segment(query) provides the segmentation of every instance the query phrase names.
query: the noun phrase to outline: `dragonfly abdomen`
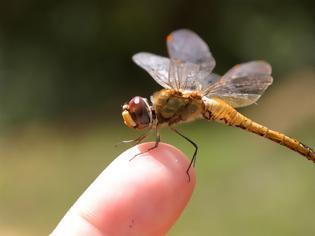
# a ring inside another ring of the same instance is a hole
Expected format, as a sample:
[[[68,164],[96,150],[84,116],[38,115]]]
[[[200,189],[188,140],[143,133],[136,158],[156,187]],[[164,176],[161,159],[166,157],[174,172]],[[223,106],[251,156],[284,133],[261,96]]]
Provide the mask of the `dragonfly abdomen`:
[[[242,123],[238,126],[236,126],[261,136],[267,138],[288,148],[299,153],[304,156],[308,159],[314,162],[315,162],[315,154],[313,150],[296,139],[290,137],[280,132],[272,130],[249,119],[245,117]]]
[[[237,111],[231,106],[225,102],[219,99],[214,98],[205,100],[206,108],[204,113],[204,117],[209,120],[222,121],[226,124],[232,126],[238,127],[266,138],[271,140],[299,153],[315,163],[315,153],[313,149],[304,144],[299,141],[284,134],[280,132],[272,130],[264,126],[257,123],[246,117]]]

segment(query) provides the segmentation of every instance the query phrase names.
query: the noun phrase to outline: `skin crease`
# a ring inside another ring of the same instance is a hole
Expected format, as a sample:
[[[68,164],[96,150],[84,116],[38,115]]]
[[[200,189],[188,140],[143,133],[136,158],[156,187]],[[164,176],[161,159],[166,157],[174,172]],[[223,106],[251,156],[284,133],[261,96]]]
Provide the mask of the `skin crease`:
[[[83,235],[96,236],[106,235],[110,236],[131,235],[144,236],[148,235],[153,236],[161,236],[166,234],[179,217],[191,197],[195,184],[195,171],[191,167],[190,174],[191,179],[189,183],[186,171],[190,160],[186,158],[182,152],[172,146],[162,143],[155,149],[145,153],[146,150],[154,145],[154,143],[143,143],[132,148],[126,151],[116,158],[96,179],[87,189],[70,209],[50,236],[68,235],[66,236],[79,236]],[[138,152],[144,152],[143,154],[139,155],[132,159]]]

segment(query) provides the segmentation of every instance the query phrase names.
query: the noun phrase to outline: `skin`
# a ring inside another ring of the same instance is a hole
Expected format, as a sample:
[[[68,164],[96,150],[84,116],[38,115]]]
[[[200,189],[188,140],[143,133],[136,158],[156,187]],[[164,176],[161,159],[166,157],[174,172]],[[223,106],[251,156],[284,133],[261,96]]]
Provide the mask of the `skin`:
[[[92,236],[111,235],[109,236],[122,235],[135,235],[139,236],[144,235],[160,236],[166,234],[179,217],[190,199],[195,185],[195,172],[192,167],[190,171],[190,182],[188,182],[188,177],[186,171],[189,161],[184,154],[174,147],[167,144],[162,143],[155,149],[145,153],[145,151],[155,143],[145,143],[136,146],[126,151],[116,158],[96,179],[86,190],[66,214],[51,234],[51,236],[57,236],[61,235],[76,236],[87,235]],[[139,152],[144,153],[131,160]]]

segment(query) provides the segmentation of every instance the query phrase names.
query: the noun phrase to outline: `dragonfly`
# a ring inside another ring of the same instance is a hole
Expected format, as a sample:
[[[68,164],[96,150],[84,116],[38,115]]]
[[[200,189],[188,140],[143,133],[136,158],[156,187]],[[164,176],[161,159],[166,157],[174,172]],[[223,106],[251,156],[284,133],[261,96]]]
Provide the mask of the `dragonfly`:
[[[238,112],[236,108],[248,106],[255,103],[273,82],[271,65],[264,61],[252,61],[235,65],[222,76],[212,73],[216,63],[205,41],[194,32],[187,29],[180,29],[171,33],[166,37],[166,41],[169,58],[145,52],[136,53],[132,58],[135,63],[149,73],[152,77],[163,89],[153,94],[150,100],[139,96],[134,97],[127,103],[122,106],[122,115],[124,122],[128,127],[141,130],[148,129],[145,133],[136,139],[130,140],[138,144],[146,138],[150,130],[155,130],[156,136],[155,145],[146,151],[149,151],[157,147],[160,141],[159,129],[166,126],[194,145],[194,153],[186,172],[189,177],[189,169],[195,164],[198,148],[197,144],[176,129],[175,126],[180,123],[189,122],[199,119],[205,119],[211,121],[216,121],[254,133],[284,146],[300,154],[315,163],[315,155],[314,150],[296,139],[257,123]]]

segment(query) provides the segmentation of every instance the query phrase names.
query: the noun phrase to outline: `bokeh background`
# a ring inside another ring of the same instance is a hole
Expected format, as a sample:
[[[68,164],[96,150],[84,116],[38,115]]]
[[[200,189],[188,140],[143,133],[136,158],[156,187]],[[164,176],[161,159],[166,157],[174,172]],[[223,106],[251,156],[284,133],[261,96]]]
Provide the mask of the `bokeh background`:
[[[120,116],[121,105],[135,95],[148,96],[160,88],[145,72],[132,63],[131,57],[135,52],[146,51],[166,55],[165,35],[173,30],[184,27],[194,30],[208,42],[217,62],[216,73],[222,74],[235,64],[256,59],[265,59],[273,65],[274,83],[256,105],[241,109],[242,113],[259,122],[301,140],[315,148],[315,2],[306,0],[294,1],[275,1],[271,0],[251,1],[205,1],[201,0],[187,1],[96,1],[65,1],[13,0],[0,2],[0,235],[16,236],[23,235],[48,235],[66,211],[89,184],[112,160],[129,146],[114,147],[115,143],[138,136],[139,132],[124,127]],[[182,125],[179,129],[198,144],[200,149],[197,165],[198,180],[195,193],[188,207],[168,235],[286,235],[315,235],[314,215],[315,181],[315,169],[313,164],[279,145],[238,129],[204,121],[199,121],[191,124]],[[194,149],[182,139],[167,130],[162,130],[163,141],[173,144],[191,156]]]

